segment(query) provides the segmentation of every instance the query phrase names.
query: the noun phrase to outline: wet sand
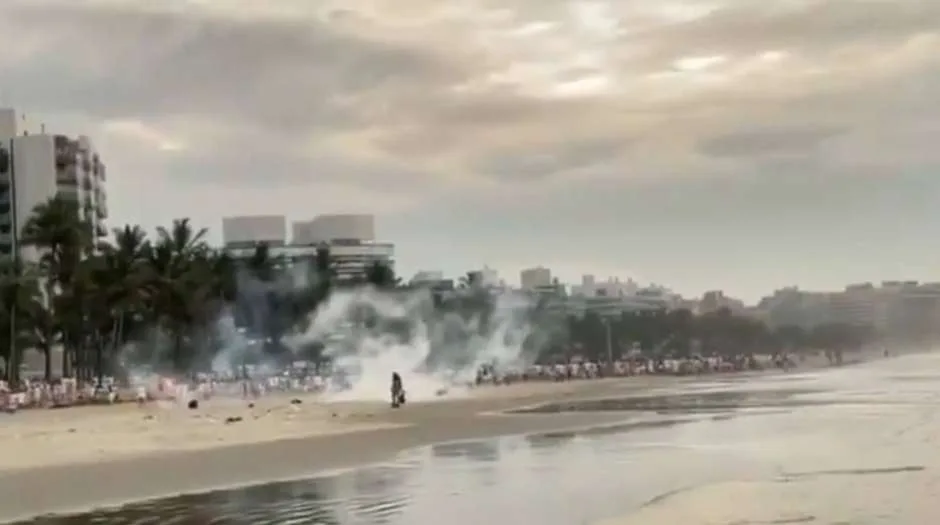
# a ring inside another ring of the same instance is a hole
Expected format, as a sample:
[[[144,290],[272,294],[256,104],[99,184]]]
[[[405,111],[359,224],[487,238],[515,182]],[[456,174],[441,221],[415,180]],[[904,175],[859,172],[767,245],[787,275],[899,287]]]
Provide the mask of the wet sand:
[[[434,443],[621,423],[632,415],[621,411],[561,411],[545,414],[509,414],[504,411],[521,407],[575,400],[631,396],[693,384],[703,378],[650,376],[556,383],[531,383],[477,389],[468,396],[409,404],[401,410],[392,410],[384,403],[319,403],[314,396],[300,397],[301,404],[290,404],[291,396],[271,395],[250,408],[241,400],[213,400],[194,412],[178,406],[137,406],[89,407],[64,410],[24,412],[8,417],[0,429],[0,443],[6,452],[0,456],[0,521],[10,521],[39,514],[74,512],[138,500],[312,476],[320,472],[381,461],[404,449]],[[753,374],[703,376],[708,380],[747,381]],[[240,422],[225,424],[228,417],[242,417]]]
[[[676,378],[652,377],[554,383],[535,383],[481,389],[464,398],[410,404],[396,411],[381,403],[317,403],[313,395],[294,406],[286,396],[271,396],[250,410],[242,400],[210,403],[196,412],[180,407],[86,407],[66,410],[23,412],[9,417],[0,428],[0,440],[5,452],[0,457],[0,521],[11,521],[39,514],[72,512],[152,498],[310,476],[322,471],[378,462],[406,448],[441,442],[622,422],[625,414],[573,413],[546,415],[504,415],[498,413],[518,406],[585,397],[624,395],[682,381]],[[224,424],[225,417],[243,416],[241,423]]]

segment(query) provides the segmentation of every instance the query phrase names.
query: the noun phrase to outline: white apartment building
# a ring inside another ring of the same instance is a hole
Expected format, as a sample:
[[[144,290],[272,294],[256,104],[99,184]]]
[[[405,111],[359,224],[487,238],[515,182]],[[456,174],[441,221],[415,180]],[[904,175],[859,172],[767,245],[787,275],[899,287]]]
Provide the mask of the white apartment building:
[[[504,283],[500,280],[497,270],[487,267],[482,268],[484,269],[467,272],[467,276],[470,277],[474,286],[486,288],[497,288],[502,287]]]
[[[439,282],[445,280],[444,274],[442,271],[434,270],[430,271],[424,270],[426,271],[418,271],[412,278],[410,282],[417,285],[438,283]]]
[[[106,168],[88,138],[83,136],[73,139],[63,135],[47,134],[43,128],[40,133],[30,133],[20,127],[15,110],[0,107],[0,256],[13,254],[15,249],[26,259],[38,257],[33,251],[19,246],[21,231],[36,206],[57,195],[73,199],[77,202],[80,216],[90,221],[97,236],[105,236],[108,232],[105,222],[108,216],[106,185]]]
[[[931,334],[940,335],[940,283],[919,283],[915,281],[885,281],[879,285],[864,283],[850,285],[837,292],[813,292],[801,291],[794,287],[777,290],[773,295],[763,298],[758,307],[771,328],[790,325],[810,329],[821,324],[834,323],[870,327],[885,335],[903,337],[915,334]]]
[[[223,218],[222,225],[223,244],[227,247],[247,247],[251,248],[260,243],[265,243],[271,246],[284,246],[287,242],[286,216],[280,215],[258,215],[256,216],[240,216]]]
[[[879,329],[885,329],[888,311],[888,298],[895,292],[877,287],[870,283],[861,283],[846,286],[842,292],[829,294],[829,322],[859,326],[870,326]]]
[[[366,214],[331,214],[327,215],[320,215],[308,221],[297,221],[292,224],[292,243],[300,245],[311,245],[341,241],[375,242],[376,238],[375,227],[375,216]]]
[[[771,295],[763,298],[755,309],[754,316],[762,319],[772,328],[778,328],[784,326],[797,326],[807,330],[819,325],[830,322],[830,293],[801,291],[794,286],[777,290]]]
[[[583,296],[587,297],[598,296],[614,297],[615,296],[631,296],[636,294],[640,290],[640,286],[630,278],[625,282],[620,281],[620,279],[615,277],[608,278],[606,281],[598,282],[594,275],[589,274],[582,276],[582,281],[580,285],[573,285],[571,288],[571,294],[575,296]]]
[[[552,287],[554,283],[551,270],[547,268],[539,266],[539,267],[524,269],[520,272],[520,284],[522,289],[528,291],[536,291],[543,288]]]
[[[722,290],[714,290],[705,292],[698,304],[696,309],[699,314],[711,313],[723,309],[727,309],[733,314],[738,315],[745,311],[745,307],[743,301],[730,297],[726,296]]]
[[[394,266],[394,244],[375,241],[374,217],[370,215],[321,215],[309,221],[301,221],[292,223],[292,238],[286,243],[286,228],[287,220],[285,216],[264,215],[223,218],[223,240],[227,252],[236,258],[248,258],[253,253],[255,245],[266,242],[270,247],[270,255],[286,265],[312,260],[321,245],[329,248],[334,270],[339,280],[353,280],[362,278],[370,266],[378,262]]]

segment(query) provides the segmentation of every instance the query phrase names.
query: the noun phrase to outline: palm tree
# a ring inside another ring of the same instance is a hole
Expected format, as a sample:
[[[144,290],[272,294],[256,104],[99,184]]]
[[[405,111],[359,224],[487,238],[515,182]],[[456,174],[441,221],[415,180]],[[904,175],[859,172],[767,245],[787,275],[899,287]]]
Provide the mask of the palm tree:
[[[114,240],[113,244],[101,243],[98,270],[95,274],[99,292],[99,296],[96,300],[113,320],[111,339],[113,351],[127,340],[129,324],[132,332],[135,319],[144,319],[147,302],[153,295],[153,276],[150,268],[147,264],[151,248],[145,232],[138,226],[127,225],[112,230]]]
[[[383,289],[394,288],[401,284],[401,280],[397,278],[393,269],[387,262],[377,261],[367,268],[366,275],[366,282],[378,288]]]
[[[212,253],[204,239],[207,232],[205,228],[195,230],[187,219],[176,219],[170,228],[158,227],[158,241],[150,250],[147,264],[150,268],[152,278],[150,286],[153,290],[153,298],[150,304],[156,321],[170,334],[171,342],[170,366],[177,370],[183,370],[194,355],[183,353],[187,336],[192,336],[197,325],[207,317],[208,306],[215,303],[213,294],[216,290],[212,276]]]
[[[16,382],[19,378],[19,366],[22,361],[23,351],[31,344],[30,331],[34,325],[32,321],[40,310],[44,311],[42,295],[39,284],[40,275],[34,267],[25,265],[17,258],[7,258],[0,261],[0,347],[6,349],[3,353],[7,378],[11,382]],[[47,377],[50,369],[49,359],[50,355],[49,346],[42,348],[45,354]]]
[[[82,285],[75,280],[81,259],[92,250],[93,243],[92,230],[89,223],[80,216],[78,203],[74,200],[57,196],[36,206],[24,225],[22,232],[22,245],[38,252],[39,267],[43,274],[45,294],[63,331],[63,374],[68,375],[70,371],[70,362],[75,358],[84,342],[86,328],[82,305]]]

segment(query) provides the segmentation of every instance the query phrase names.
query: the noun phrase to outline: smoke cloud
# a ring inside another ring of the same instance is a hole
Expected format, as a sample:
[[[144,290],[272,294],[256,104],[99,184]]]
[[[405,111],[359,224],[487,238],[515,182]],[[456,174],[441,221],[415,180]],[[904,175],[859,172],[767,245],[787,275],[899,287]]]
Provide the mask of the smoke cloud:
[[[442,306],[428,290],[380,289],[370,286],[334,290],[310,315],[292,318],[277,304],[309,292],[316,286],[315,277],[303,267],[295,268],[272,281],[259,281],[246,272],[239,276],[237,303],[226,306],[218,318],[200,333],[186,335],[187,351],[195,354],[190,372],[210,371],[220,374],[238,373],[248,364],[256,372],[274,371],[289,361],[315,360],[331,364],[332,380],[326,397],[331,400],[388,400],[391,375],[395,371],[402,377],[409,399],[422,401],[461,394],[474,379],[483,363],[499,369],[517,369],[534,363],[537,353],[531,342],[541,339],[530,320],[534,301],[521,293],[458,289]],[[159,363],[169,356],[174,341],[161,329],[151,328],[146,337],[126,345],[122,355],[123,367],[133,376],[145,376],[159,369]],[[280,323],[276,344],[265,329]],[[281,355],[269,353],[272,346],[280,346]]]
[[[527,298],[509,293],[493,296],[489,313],[466,313],[434,309],[430,293],[422,291],[381,291],[371,287],[364,287],[356,290],[336,292],[317,310],[307,331],[290,339],[287,344],[294,347],[315,341],[323,345],[323,355],[332,361],[334,372],[346,379],[344,387],[331,392],[330,398],[348,400],[388,400],[391,372],[401,374],[410,399],[433,399],[445,392],[451,395],[459,394],[464,386],[473,381],[480,366],[488,363],[499,369],[525,366],[534,361],[534,355],[524,350],[526,339],[533,330],[528,320],[531,303]]]

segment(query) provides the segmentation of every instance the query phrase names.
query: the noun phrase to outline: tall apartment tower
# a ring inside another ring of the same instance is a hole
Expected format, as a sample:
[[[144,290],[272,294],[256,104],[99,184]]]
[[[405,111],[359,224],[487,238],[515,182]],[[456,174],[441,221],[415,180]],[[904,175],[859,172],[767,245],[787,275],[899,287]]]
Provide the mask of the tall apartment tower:
[[[16,252],[29,260],[38,256],[33,251],[20,245],[22,230],[36,206],[57,195],[76,200],[80,216],[92,223],[95,236],[107,236],[106,220],[108,216],[106,186],[106,168],[87,137],[81,136],[73,139],[63,135],[49,134],[43,130],[39,133],[31,133],[20,128],[16,113],[13,109],[0,108],[0,257],[9,256]]]

